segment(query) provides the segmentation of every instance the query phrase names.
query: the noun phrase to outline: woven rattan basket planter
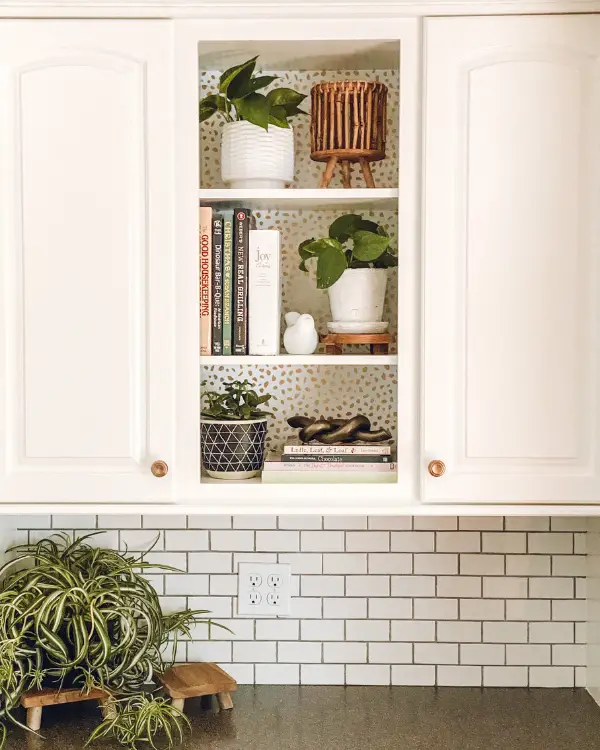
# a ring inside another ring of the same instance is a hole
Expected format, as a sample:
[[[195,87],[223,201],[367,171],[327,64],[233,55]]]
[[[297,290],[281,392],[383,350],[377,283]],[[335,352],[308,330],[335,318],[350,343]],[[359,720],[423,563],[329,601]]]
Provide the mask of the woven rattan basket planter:
[[[340,81],[314,84],[311,91],[311,160],[328,162],[319,187],[328,187],[337,164],[341,165],[343,187],[351,188],[351,163],[359,162],[367,187],[375,187],[369,163],[385,159],[387,100],[387,87],[379,82],[355,81]]]

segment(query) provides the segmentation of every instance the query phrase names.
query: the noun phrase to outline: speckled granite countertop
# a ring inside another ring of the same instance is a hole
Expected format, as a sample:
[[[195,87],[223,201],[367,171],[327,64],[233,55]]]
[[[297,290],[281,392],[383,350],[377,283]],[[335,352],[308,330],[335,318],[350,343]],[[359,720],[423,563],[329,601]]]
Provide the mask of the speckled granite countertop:
[[[432,750],[596,750],[600,747],[600,710],[583,690],[555,689],[551,690],[395,687],[318,687],[242,686],[234,696],[235,709],[221,713],[203,709],[198,699],[186,701],[186,710],[192,722],[193,733],[181,747],[187,750]],[[18,730],[11,731],[6,750],[82,750],[89,732],[97,720],[97,709],[90,703],[45,709],[42,728],[44,741]],[[101,750],[112,750],[118,746],[107,740],[95,744]]]

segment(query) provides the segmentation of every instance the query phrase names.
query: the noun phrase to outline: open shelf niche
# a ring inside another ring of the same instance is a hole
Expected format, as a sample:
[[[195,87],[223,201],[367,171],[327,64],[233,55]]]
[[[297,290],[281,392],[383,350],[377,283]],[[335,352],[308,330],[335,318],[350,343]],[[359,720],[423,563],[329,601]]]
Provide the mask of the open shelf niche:
[[[293,41],[203,42],[199,49],[199,98],[217,90],[221,72],[258,54],[257,69],[266,74],[279,76],[277,87],[289,87],[308,96],[301,107],[309,112],[311,86],[322,81],[351,80],[381,81],[388,87],[386,159],[370,164],[377,189],[394,189],[398,187],[399,97],[399,70],[401,49],[398,41],[353,40],[349,41]],[[297,116],[292,119],[295,147],[295,174],[292,189],[315,189],[319,186],[324,164],[310,160],[310,116]],[[215,116],[201,124],[201,190],[226,189],[220,174],[220,146],[222,119]],[[353,187],[365,188],[356,164],[353,168]],[[342,188],[340,177],[336,172],[330,188]]]
[[[327,291],[317,290],[314,269],[307,275],[299,270],[298,244],[306,238],[327,236],[331,222],[344,213],[357,213],[386,227],[398,252],[398,187],[399,78],[400,42],[375,40],[330,42],[300,41],[209,42],[199,46],[199,98],[215,91],[221,72],[258,54],[257,71],[278,76],[277,86],[289,87],[309,96],[301,107],[310,112],[310,93],[313,83],[331,80],[369,80],[382,82],[388,87],[386,160],[370,164],[377,188],[367,189],[357,164],[353,166],[353,187],[345,190],[337,173],[327,189],[318,188],[326,165],[310,160],[310,116],[294,117],[295,170],[293,183],[288,189],[230,190],[222,182],[220,168],[221,119],[216,116],[201,124],[199,203],[216,209],[241,207],[252,211],[256,229],[280,229],[282,252],[282,339],[285,328],[283,315],[292,310],[313,314],[319,334],[325,334],[331,317]],[[280,355],[268,356],[200,357],[201,378],[211,390],[233,379],[250,379],[258,390],[274,394],[268,408],[274,415],[269,421],[267,452],[280,453],[285,441],[297,435],[285,422],[291,415],[351,417],[361,412],[370,418],[374,427],[387,427],[397,440],[397,355],[395,342],[387,355],[370,355],[367,347],[345,347],[343,355],[325,355],[322,344],[314,355],[294,357],[286,354],[281,340]],[[390,268],[383,319],[390,322],[390,332],[395,335],[398,323],[398,270]],[[203,485],[219,481],[202,476]]]
[[[201,367],[201,377],[209,390],[220,390],[223,382],[247,379],[252,381],[259,393],[272,393],[272,398],[266,407],[274,414],[269,420],[266,449],[268,453],[280,453],[285,442],[297,438],[297,432],[287,424],[287,418],[297,415],[312,417],[330,417],[349,418],[361,413],[368,416],[374,428],[388,428],[392,434],[394,441],[398,444],[397,423],[397,368],[390,366],[355,366],[341,365],[334,368],[327,365],[312,366],[262,365],[223,365],[219,366]],[[202,482],[221,481],[202,476]]]

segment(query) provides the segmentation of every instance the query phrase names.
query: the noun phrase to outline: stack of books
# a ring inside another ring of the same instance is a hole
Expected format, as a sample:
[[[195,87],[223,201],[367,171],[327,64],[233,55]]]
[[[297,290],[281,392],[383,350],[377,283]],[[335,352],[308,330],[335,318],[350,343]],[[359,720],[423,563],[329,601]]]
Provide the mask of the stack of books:
[[[383,443],[356,443],[330,446],[314,443],[290,442],[284,446],[282,454],[271,456],[265,462],[262,477],[262,482],[319,483],[393,483],[397,481],[397,467],[394,442],[390,441]]]
[[[246,208],[228,209],[217,212],[209,207],[200,207],[200,355],[279,355],[281,304],[280,235],[278,230],[255,230],[251,228],[251,214]]]

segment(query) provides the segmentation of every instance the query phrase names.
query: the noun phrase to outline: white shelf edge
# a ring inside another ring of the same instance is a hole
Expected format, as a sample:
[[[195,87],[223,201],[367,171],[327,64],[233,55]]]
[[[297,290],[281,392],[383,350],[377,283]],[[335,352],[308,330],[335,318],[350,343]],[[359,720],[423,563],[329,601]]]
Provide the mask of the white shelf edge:
[[[200,366],[237,365],[288,365],[293,366],[323,365],[376,366],[388,365],[395,366],[399,363],[397,355],[379,355],[361,354],[333,355],[317,354],[315,355],[284,355],[262,356],[247,355],[243,356],[200,356]]]
[[[0,516],[17,516],[45,514],[106,514],[121,515],[130,514],[163,515],[171,514],[194,515],[274,514],[279,515],[334,515],[437,516],[545,516],[600,517],[600,505],[538,505],[524,504],[516,505],[482,504],[478,505],[448,504],[392,503],[375,505],[371,502],[365,501],[340,504],[329,504],[327,494],[320,495],[316,490],[325,487],[330,489],[332,485],[303,485],[311,489],[312,501],[282,503],[280,493],[272,502],[234,501],[221,500],[217,497],[207,498],[205,502],[180,502],[148,504],[88,504],[80,502],[68,503],[8,503],[0,504]]]
[[[199,189],[198,194],[199,202],[204,205],[229,204],[243,205],[249,208],[274,208],[287,206],[325,208],[333,206],[381,204],[386,203],[391,206],[397,204],[399,193],[398,188],[372,188],[328,189],[313,188],[309,189]]]

